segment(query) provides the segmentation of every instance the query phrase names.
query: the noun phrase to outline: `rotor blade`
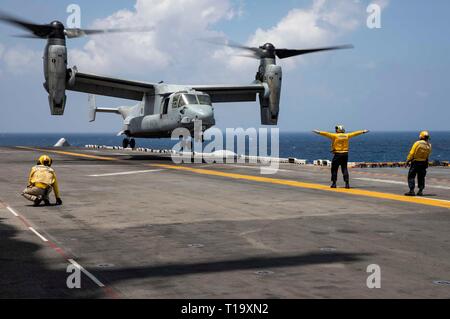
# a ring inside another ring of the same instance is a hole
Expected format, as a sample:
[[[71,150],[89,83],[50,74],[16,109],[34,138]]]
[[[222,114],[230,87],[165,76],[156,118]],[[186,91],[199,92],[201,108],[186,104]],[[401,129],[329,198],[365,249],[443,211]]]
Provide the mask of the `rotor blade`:
[[[35,24],[19,18],[14,17],[10,15],[0,11],[0,21],[2,21],[16,26],[31,32],[31,33],[37,37],[41,38],[45,38],[52,32],[53,28],[49,25]]]
[[[253,53],[248,53],[250,54],[237,54],[233,56],[240,57],[249,58],[256,59],[260,59],[260,55],[259,57],[258,55]]]
[[[12,37],[19,38],[34,39],[40,39],[42,38],[32,34],[27,35],[25,34],[21,34],[19,35],[12,35]]]
[[[341,46],[337,46],[320,48],[310,49],[297,50],[285,49],[276,49],[276,54],[278,58],[283,59],[296,56],[313,53],[325,51],[337,50],[344,49],[351,49],[355,47],[352,45],[343,45]]]
[[[204,39],[199,39],[201,40],[208,43],[216,45],[226,46],[229,47],[244,50],[251,51],[251,52],[250,56],[245,55],[247,56],[245,57],[249,57],[259,58],[261,54],[261,50],[258,48],[245,46],[239,43],[223,38],[202,38]]]
[[[71,28],[67,28],[65,29],[65,33],[68,38],[77,38],[91,35],[102,34],[116,33],[137,32],[147,32],[152,31],[155,29],[152,27],[137,27],[135,28],[112,29],[85,29]]]
[[[245,50],[251,51],[257,54],[258,53],[260,52],[260,49],[255,47],[251,47],[245,46],[239,43],[235,42],[229,40],[226,45],[229,47]]]

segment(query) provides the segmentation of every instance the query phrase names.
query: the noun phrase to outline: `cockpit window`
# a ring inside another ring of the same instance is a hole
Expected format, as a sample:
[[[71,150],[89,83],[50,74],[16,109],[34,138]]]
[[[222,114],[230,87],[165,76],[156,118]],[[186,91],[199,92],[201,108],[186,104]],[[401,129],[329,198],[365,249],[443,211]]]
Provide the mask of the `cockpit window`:
[[[198,95],[199,104],[204,105],[212,105],[211,101],[210,96],[206,95]]]
[[[180,98],[180,95],[175,95],[172,100],[172,109],[174,109],[178,107],[178,102]]]
[[[193,105],[198,104],[197,98],[196,95],[192,94],[183,94],[183,97],[187,105],[188,103],[188,105],[195,104]]]
[[[177,94],[173,99],[172,107],[173,109],[185,106],[186,105],[212,105],[211,102],[210,96],[204,94],[200,95],[183,93],[184,94]]]
[[[185,98],[184,100],[183,96],[180,96],[180,101],[179,99],[178,107],[184,107],[182,106],[186,105]]]

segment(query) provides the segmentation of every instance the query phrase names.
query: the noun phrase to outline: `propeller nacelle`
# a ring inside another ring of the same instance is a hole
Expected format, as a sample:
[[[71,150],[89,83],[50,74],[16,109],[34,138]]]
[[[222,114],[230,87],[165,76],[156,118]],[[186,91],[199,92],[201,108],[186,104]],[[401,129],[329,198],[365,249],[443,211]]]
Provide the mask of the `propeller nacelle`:
[[[248,53],[240,56],[254,58],[260,60],[260,65],[255,78],[256,81],[263,83],[267,86],[269,94],[265,95],[260,95],[261,117],[261,123],[264,125],[277,125],[279,114],[279,107],[281,94],[282,78],[282,68],[276,64],[276,58],[283,59],[318,52],[353,48],[352,45],[335,46],[310,49],[278,49],[271,43],[266,43],[258,47],[251,47],[242,45],[238,43],[227,41],[223,42],[212,39],[208,42],[247,51]]]
[[[258,58],[263,59],[274,59],[276,58],[275,54],[275,50],[276,50],[274,45],[270,43],[267,43],[259,47],[260,51],[257,54]]]
[[[275,46],[274,45],[270,43],[267,43],[265,44],[261,46],[260,45],[260,49],[263,49],[269,51],[273,51],[275,50]]]
[[[54,28],[57,29],[63,29],[65,28],[63,23],[57,20],[54,21],[49,24]]]
[[[38,24],[15,17],[0,11],[0,20],[7,23],[25,30],[28,34],[19,37],[44,39],[47,40],[43,59],[45,80],[44,87],[49,94],[49,103],[52,115],[63,115],[66,101],[66,97],[65,93],[67,81],[74,81],[70,77],[71,72],[67,68],[67,57],[66,38],[72,39],[82,37],[88,35],[123,32],[132,32],[151,31],[152,28],[105,29],[94,30],[92,29],[66,28],[62,22],[56,20],[46,24]]]
[[[65,39],[66,35],[65,34],[65,27],[63,23],[59,21],[54,21],[50,23],[50,25],[52,29],[53,30],[49,33],[48,38],[52,38]]]

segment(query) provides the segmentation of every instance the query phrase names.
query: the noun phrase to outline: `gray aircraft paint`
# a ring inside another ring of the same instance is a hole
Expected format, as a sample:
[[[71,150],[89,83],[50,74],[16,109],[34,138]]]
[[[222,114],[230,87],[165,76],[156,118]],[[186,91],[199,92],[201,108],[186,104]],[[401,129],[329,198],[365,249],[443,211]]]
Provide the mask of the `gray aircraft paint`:
[[[282,80],[282,68],[276,64],[276,58],[282,59],[315,52],[351,48],[350,45],[301,50],[276,48],[270,42],[258,47],[248,47],[237,44],[224,44],[229,46],[249,51],[249,56],[260,60],[260,64],[254,83],[247,85],[174,85],[162,83],[157,84],[134,81],[78,72],[77,67],[67,68],[67,55],[66,38],[75,38],[93,34],[117,32],[130,32],[134,29],[112,29],[94,30],[66,28],[60,21],[54,21],[48,24],[37,24],[0,12],[0,20],[26,30],[32,34],[27,37],[46,39],[47,43],[44,52],[44,86],[49,95],[48,99],[52,115],[64,115],[66,101],[66,90],[89,93],[89,120],[95,121],[96,113],[113,113],[121,115],[123,119],[123,128],[120,133],[130,138],[134,137],[155,138],[170,137],[173,131],[179,128],[186,128],[193,132],[195,122],[202,121],[203,131],[215,125],[214,110],[212,103],[249,102],[256,101],[258,96],[261,110],[261,125],[278,125]],[[96,107],[95,98],[93,94],[139,101],[136,105],[113,108]],[[124,145],[135,144],[134,140],[124,139]],[[180,99],[183,103],[177,104]]]
[[[52,115],[63,115],[64,113],[66,98],[65,92],[66,88],[67,62],[67,50],[64,39],[49,39],[44,52],[44,56],[43,60],[45,81],[44,86],[49,94],[49,102],[50,110]]]

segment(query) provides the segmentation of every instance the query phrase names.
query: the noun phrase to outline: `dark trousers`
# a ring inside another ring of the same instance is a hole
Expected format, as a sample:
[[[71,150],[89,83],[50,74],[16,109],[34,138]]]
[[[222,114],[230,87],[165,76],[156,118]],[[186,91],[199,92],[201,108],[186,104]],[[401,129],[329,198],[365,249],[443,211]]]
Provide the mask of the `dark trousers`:
[[[339,167],[341,167],[342,172],[344,179],[344,180],[347,184],[349,182],[348,163],[348,153],[344,153],[340,154],[341,153],[336,153],[332,161],[332,165],[331,170],[332,176],[331,178],[332,182],[336,183],[337,182],[338,174]]]
[[[415,183],[416,175],[418,178],[418,184],[419,190],[421,190],[425,189],[425,178],[427,173],[428,163],[429,162],[412,162],[409,172],[408,177],[408,182],[410,190],[414,190],[415,188]]]

